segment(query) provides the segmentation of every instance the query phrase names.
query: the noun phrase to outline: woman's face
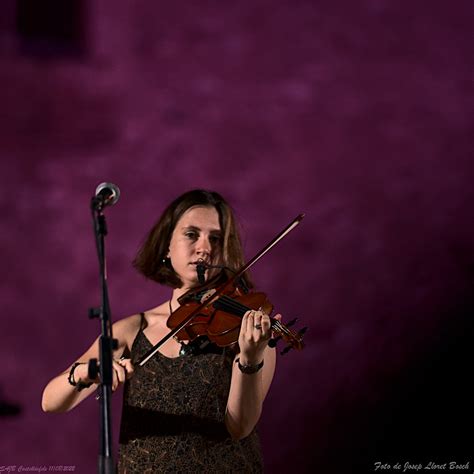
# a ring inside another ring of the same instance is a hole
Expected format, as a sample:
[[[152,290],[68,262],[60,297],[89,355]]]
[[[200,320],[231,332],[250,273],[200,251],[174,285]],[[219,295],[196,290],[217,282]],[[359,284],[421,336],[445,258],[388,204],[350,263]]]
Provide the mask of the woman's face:
[[[181,217],[176,225],[172,235],[169,247],[168,256],[175,271],[182,281],[184,288],[190,288],[196,285],[198,281],[196,267],[197,262],[202,259],[207,263],[218,263],[222,242],[222,234],[219,222],[219,216],[217,210],[213,207],[195,206],[188,209]]]

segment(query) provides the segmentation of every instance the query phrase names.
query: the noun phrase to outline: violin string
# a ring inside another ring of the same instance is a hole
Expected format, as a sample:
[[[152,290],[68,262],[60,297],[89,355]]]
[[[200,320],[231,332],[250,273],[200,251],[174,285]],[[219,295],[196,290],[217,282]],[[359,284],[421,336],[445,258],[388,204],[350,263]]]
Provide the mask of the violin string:
[[[245,312],[252,309],[244,305],[225,295],[218,299],[219,302],[223,302],[227,308],[232,309],[239,312]]]
[[[271,323],[271,327],[282,337],[294,347],[294,341],[301,342],[301,338],[296,334],[289,329],[278,320],[272,318]],[[218,299],[224,304],[224,308],[225,308],[231,311],[233,310],[239,313],[243,313],[252,309],[225,295]]]
[[[227,296],[220,297],[228,308],[237,310],[240,312],[244,312],[248,311],[252,309],[238,302]],[[276,319],[272,319],[272,328],[276,329],[288,335],[289,331]]]
[[[225,304],[225,307],[231,310],[235,310],[239,312],[244,312],[248,311],[252,309],[225,295],[218,299]],[[282,336],[286,335],[287,337],[294,338],[298,338],[294,333],[285,326],[275,319],[272,319],[272,329],[276,329]]]
[[[221,298],[225,304],[229,309],[233,309],[238,310],[244,312],[252,309],[226,296],[221,297]],[[280,331],[287,335],[291,335],[291,331],[290,331],[276,319],[272,319],[272,328],[275,328]]]

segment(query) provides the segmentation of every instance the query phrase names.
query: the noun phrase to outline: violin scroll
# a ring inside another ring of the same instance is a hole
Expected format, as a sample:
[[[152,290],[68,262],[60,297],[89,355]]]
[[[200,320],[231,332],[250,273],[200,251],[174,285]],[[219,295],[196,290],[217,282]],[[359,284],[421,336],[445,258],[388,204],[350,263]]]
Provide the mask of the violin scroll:
[[[303,337],[306,331],[307,331],[307,327],[303,327],[299,332],[295,333],[288,328],[296,323],[297,319],[296,317],[285,325],[279,321],[272,318],[272,330],[279,335],[271,339],[268,344],[270,348],[275,348],[278,342],[282,339],[287,343],[286,347],[280,352],[280,355],[284,355],[292,349],[302,350],[304,348]]]

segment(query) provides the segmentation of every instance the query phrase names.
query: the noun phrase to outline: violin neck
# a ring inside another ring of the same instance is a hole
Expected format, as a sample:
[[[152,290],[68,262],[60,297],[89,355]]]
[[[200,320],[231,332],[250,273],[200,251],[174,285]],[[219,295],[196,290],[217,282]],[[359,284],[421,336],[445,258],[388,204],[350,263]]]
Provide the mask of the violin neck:
[[[252,309],[248,307],[229,297],[225,296],[221,296],[220,298],[215,301],[212,305],[216,310],[220,310],[234,315],[236,316],[243,317],[245,313]]]

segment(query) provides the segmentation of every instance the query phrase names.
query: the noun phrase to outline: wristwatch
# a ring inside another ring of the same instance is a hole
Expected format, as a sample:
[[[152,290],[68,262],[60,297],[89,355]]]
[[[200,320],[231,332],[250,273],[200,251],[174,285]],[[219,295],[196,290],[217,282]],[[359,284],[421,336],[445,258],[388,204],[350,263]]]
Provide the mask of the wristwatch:
[[[236,358],[236,362],[240,371],[245,374],[253,374],[257,372],[263,367],[264,363],[263,359],[259,364],[255,365],[242,365],[240,362],[240,358]]]

